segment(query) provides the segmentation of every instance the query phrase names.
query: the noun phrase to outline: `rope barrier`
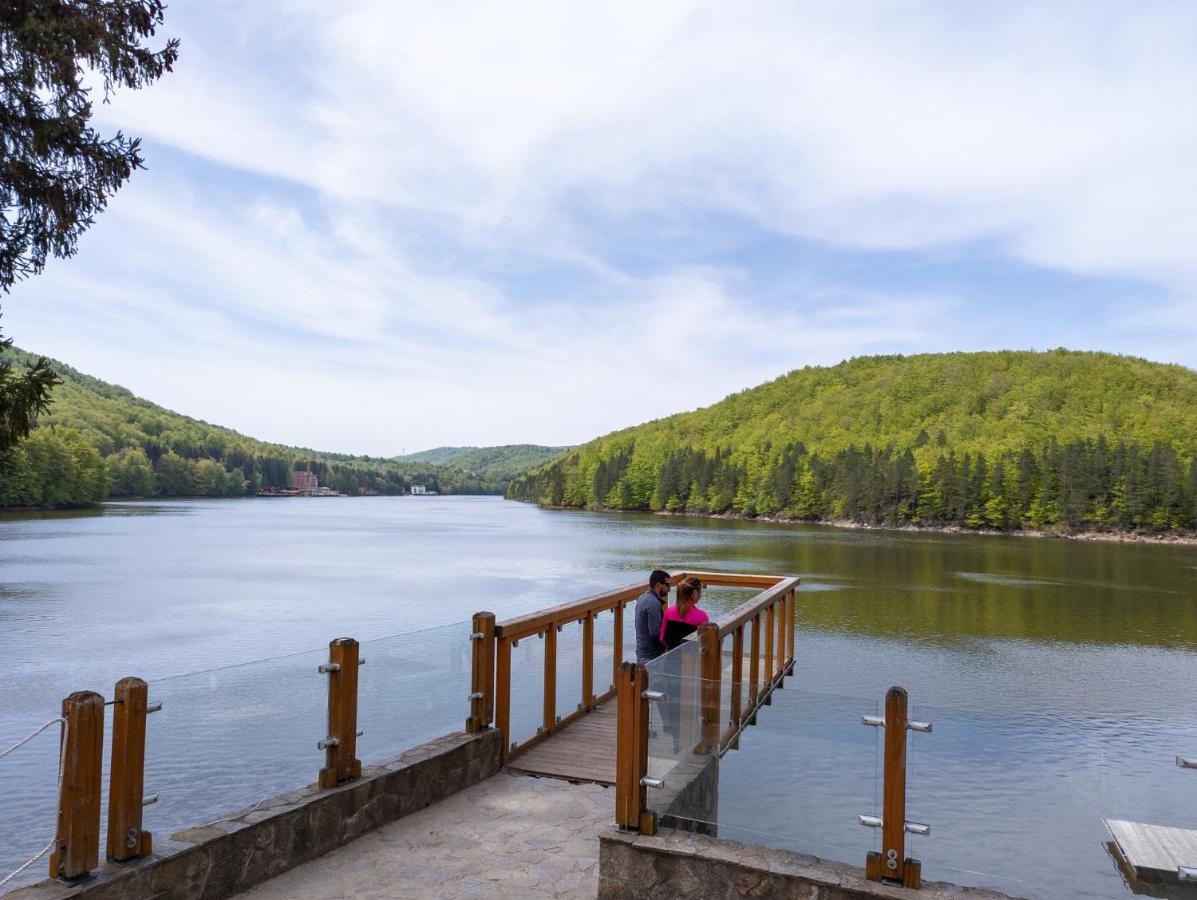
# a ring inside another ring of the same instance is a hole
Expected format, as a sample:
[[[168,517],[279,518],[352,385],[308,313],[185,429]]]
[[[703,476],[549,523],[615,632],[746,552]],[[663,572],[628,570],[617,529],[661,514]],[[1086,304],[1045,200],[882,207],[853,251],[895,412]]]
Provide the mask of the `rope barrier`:
[[[61,723],[60,738],[60,748],[55,808],[56,816],[60,809],[65,767],[65,760],[69,723],[65,717],[58,717],[45,723],[28,736],[19,741],[0,754],[0,760],[37,736],[56,723]],[[40,851],[15,870],[0,880],[0,889],[14,879],[53,849],[57,841],[57,832],[49,843]]]
[[[0,753],[0,759],[2,759],[30,741],[54,724],[65,721],[62,717],[57,717],[48,721],[36,729],[30,734]]]

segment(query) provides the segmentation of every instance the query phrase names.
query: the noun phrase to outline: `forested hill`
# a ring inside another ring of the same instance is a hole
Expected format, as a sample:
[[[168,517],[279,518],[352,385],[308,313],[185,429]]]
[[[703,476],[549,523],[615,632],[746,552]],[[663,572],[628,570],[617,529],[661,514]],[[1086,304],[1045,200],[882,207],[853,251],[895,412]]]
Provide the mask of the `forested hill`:
[[[514,476],[540,465],[572,448],[568,446],[552,447],[537,445],[520,444],[491,447],[441,447],[395,457],[396,462],[420,462],[451,466],[457,470],[507,482]]]
[[[495,465],[476,464],[479,459],[467,459],[470,465],[351,456],[262,442],[228,429],[181,415],[137,397],[128,390],[87,375],[57,360],[52,364],[63,383],[54,389],[49,413],[39,418],[36,430],[19,444],[0,468],[0,506],[77,506],[115,496],[241,496],[266,487],[287,487],[291,470],[310,465],[322,484],[345,493],[403,494],[415,482],[440,493],[501,494],[517,468],[503,448],[479,448],[476,455],[498,451]],[[19,368],[33,362],[34,356],[14,348],[5,355]],[[553,448],[527,448],[545,452],[526,454],[527,468],[553,456]]]
[[[679,414],[602,437],[512,481],[507,496],[551,505],[760,515],[882,524],[962,524],[970,527],[1171,530],[1197,527],[1197,373],[1184,367],[1101,353],[1055,350],[1041,353],[1016,351],[857,358],[832,367],[806,367],[697,411]]]

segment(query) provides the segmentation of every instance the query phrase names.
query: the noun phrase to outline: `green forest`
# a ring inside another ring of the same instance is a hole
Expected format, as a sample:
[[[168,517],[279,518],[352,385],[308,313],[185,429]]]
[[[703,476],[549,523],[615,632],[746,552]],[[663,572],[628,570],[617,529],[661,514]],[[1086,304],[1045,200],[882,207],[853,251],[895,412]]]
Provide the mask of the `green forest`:
[[[59,361],[51,362],[62,383],[54,388],[49,412],[38,419],[36,429],[0,460],[0,506],[52,508],[89,505],[112,497],[236,497],[255,493],[262,488],[287,487],[291,470],[310,467],[323,485],[350,495],[369,493],[390,495],[408,492],[412,484],[422,484],[433,492],[455,494],[502,494],[513,474],[551,459],[563,449],[530,446],[474,448],[438,463],[418,459],[342,455],[263,442],[171,411],[137,397],[124,388],[88,376]],[[13,347],[5,356],[19,368],[32,364],[36,357]]]
[[[1017,529],[1176,531],[1197,528],[1197,373],[1183,367],[1102,353],[1057,350],[935,354],[857,358],[833,367],[807,367],[704,408],[603,436],[511,481],[507,496],[557,506],[743,515],[868,524]]]
[[[408,463],[427,463],[451,467],[465,473],[472,473],[507,482],[512,478],[541,464],[573,448],[567,446],[555,447],[521,444],[492,447],[442,447],[396,457],[396,461]]]

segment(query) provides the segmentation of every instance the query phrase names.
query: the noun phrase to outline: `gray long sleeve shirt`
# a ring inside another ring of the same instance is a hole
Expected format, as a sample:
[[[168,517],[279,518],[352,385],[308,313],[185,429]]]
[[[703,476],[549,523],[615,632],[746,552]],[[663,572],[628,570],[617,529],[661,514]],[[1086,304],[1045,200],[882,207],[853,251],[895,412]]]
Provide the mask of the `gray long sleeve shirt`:
[[[636,654],[638,662],[647,662],[663,654],[664,648],[660,642],[659,637],[663,614],[662,603],[656,595],[649,589],[637,599],[634,610],[636,637]]]

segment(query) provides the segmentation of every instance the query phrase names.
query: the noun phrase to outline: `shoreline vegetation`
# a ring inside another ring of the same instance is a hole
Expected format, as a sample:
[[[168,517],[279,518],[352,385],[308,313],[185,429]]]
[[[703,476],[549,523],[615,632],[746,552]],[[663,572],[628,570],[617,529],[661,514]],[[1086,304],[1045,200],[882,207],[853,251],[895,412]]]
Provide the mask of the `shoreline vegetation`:
[[[1055,350],[933,354],[858,358],[829,368],[809,367],[731,396],[710,407],[657,420],[596,439],[512,480],[506,496],[550,506],[706,515],[896,528],[998,533],[1184,535],[1197,531],[1197,371],[1104,353]]]
[[[661,517],[693,518],[761,523],[772,525],[793,525],[814,526],[847,530],[901,533],[997,536],[1110,543],[1142,543],[1187,546],[1197,546],[1197,530],[1154,532],[1142,532],[1111,530],[1106,531],[1050,529],[1014,529],[1004,530],[988,527],[974,528],[957,524],[932,525],[868,523],[842,519],[837,520],[805,519],[780,516],[750,516],[734,512],[715,513],[675,510],[627,510],[604,507],[579,507],[541,504],[533,501],[507,497],[505,499],[528,504],[552,511],[651,515]]]
[[[263,488],[288,488],[293,470],[310,470],[325,487],[351,496],[409,494],[414,484],[438,494],[502,495],[511,477],[569,448],[526,445],[439,448],[410,456],[378,457],[333,453],[269,443],[168,410],[53,359],[49,362],[61,381],[51,393],[49,410],[39,417],[32,432],[0,457],[0,508],[82,509],[111,498],[143,496],[148,498],[239,497],[254,495]],[[18,365],[29,367],[38,357],[13,347],[4,354]]]

